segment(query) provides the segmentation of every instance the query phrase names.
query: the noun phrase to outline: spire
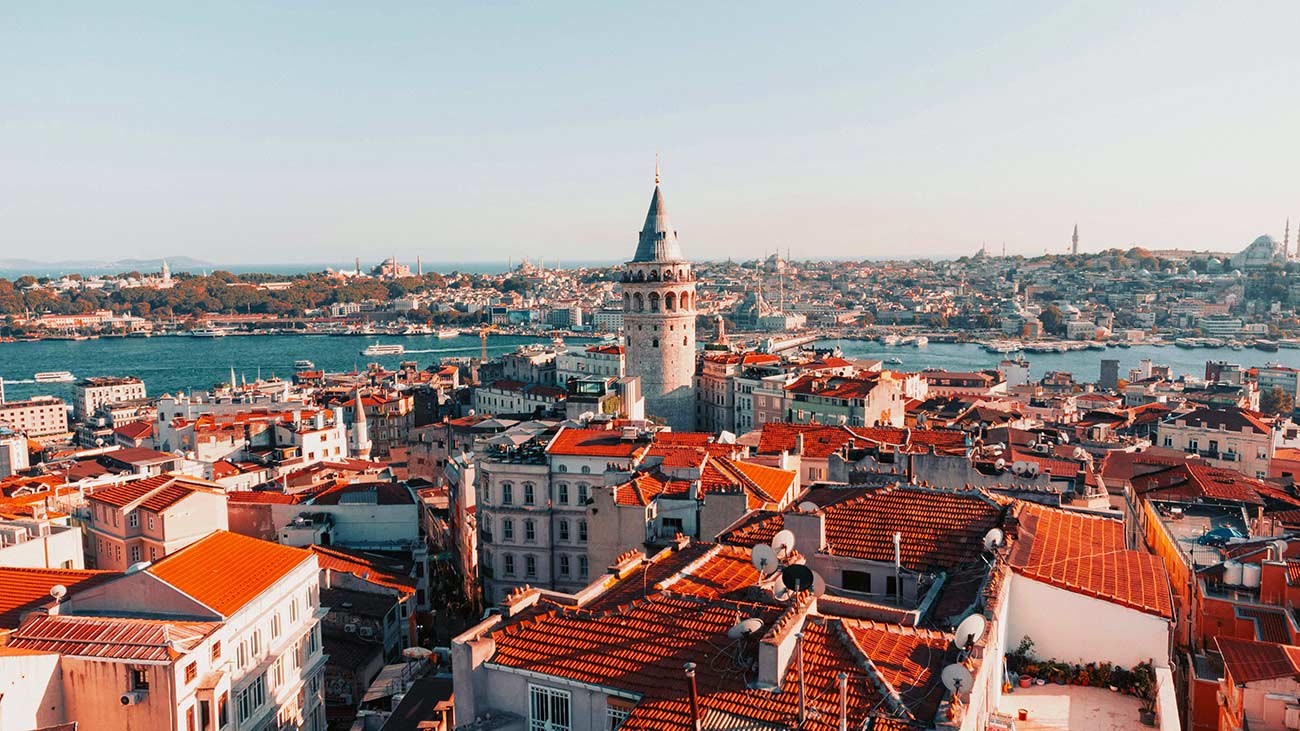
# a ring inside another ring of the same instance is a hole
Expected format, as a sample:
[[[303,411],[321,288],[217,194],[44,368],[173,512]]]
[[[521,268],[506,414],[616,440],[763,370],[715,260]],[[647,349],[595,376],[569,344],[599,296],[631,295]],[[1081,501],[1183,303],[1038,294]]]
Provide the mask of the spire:
[[[359,388],[355,392],[355,400],[354,402],[356,414],[354,422],[359,423],[365,423],[366,421],[362,400]]]
[[[1077,222],[1074,226],[1074,229],[1072,237],[1072,254],[1077,256],[1078,252],[1079,237],[1078,230],[1078,226]]]
[[[664,262],[684,260],[677,241],[677,237],[668,216],[659,183],[660,179],[658,162],[656,162],[656,183],[643,228],[639,236],[639,241],[633,262]]]
[[[659,186],[661,180],[660,171],[660,156],[658,152],[656,153],[655,168],[655,183],[656,187]]]
[[[1289,259],[1289,242],[1290,238],[1289,233],[1289,216],[1286,220],[1286,227],[1284,235],[1283,256],[1284,260]],[[1298,231],[1298,244],[1300,244],[1300,231]]]

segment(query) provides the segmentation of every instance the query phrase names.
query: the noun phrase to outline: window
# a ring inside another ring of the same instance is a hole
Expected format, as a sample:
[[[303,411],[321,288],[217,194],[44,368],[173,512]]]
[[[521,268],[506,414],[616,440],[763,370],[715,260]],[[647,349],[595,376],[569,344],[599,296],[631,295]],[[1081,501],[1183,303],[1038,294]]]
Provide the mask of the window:
[[[588,465],[583,465],[580,470],[582,474],[591,474],[591,467]],[[579,485],[580,495],[585,495],[585,485]]]
[[[155,516],[151,514],[148,517],[148,529],[152,531],[155,529]]]
[[[529,731],[570,731],[570,692],[541,686],[529,686],[530,698]]]
[[[291,624],[297,622],[298,618],[298,602],[297,597],[290,598],[289,607],[289,617]]]
[[[579,567],[579,578],[585,579],[588,575],[588,559],[586,555],[581,555],[578,557]]]
[[[532,483],[523,483],[523,503],[530,506],[535,504],[535,491]]]
[[[565,520],[560,520],[558,523],[558,536],[561,541],[568,541],[570,537],[569,521]]]
[[[578,520],[578,541],[584,543],[588,540],[587,528],[587,524],[586,520]]]
[[[567,465],[563,464],[560,464],[556,470],[561,473],[565,473],[569,470],[568,469]]]
[[[525,542],[532,543],[536,541],[536,537],[535,522],[532,520],[524,520],[524,538]]]
[[[143,668],[133,668],[129,670],[129,685],[132,691],[145,691],[149,690],[149,680],[148,671]]]
[[[871,593],[871,574],[867,572],[844,570],[841,577],[842,588],[849,591],[864,593]]]
[[[284,685],[284,679],[283,656],[275,661],[272,665],[269,672],[271,679],[270,685],[272,689],[278,689]]]
[[[898,586],[896,576],[886,576],[886,582],[885,593],[889,596],[895,596],[898,591]]]
[[[561,576],[568,577],[570,573],[570,557],[566,554],[561,554],[559,557],[559,572]]]
[[[536,578],[536,558],[532,555],[525,555],[525,578]]]
[[[615,699],[607,699],[607,710],[605,727],[605,731],[616,731],[623,723],[630,716],[631,706]]]
[[[221,642],[218,640],[213,642],[211,649],[211,661],[214,663],[221,658],[222,651]]]
[[[514,556],[511,554],[506,554],[503,559],[503,574],[510,577],[514,576],[515,568]]]
[[[569,501],[569,487],[567,483],[559,483],[557,487],[558,493],[558,502],[563,505],[567,505]]]
[[[238,709],[238,717],[241,722],[245,721],[253,715],[265,702],[266,692],[265,675],[258,677],[247,687],[239,693],[237,701]]]
[[[1171,436],[1165,436],[1164,439],[1163,446],[1167,448],[1173,448],[1173,440]]]
[[[128,514],[128,526],[134,528],[139,528],[139,516],[138,512],[133,511]]]
[[[228,692],[222,694],[218,702],[218,727],[223,727],[227,725],[229,721],[228,710]]]
[[[132,546],[130,549],[130,559],[132,563],[140,562],[141,558],[141,550],[139,546]]]
[[[514,540],[514,527],[513,520],[507,519],[502,521],[502,534],[503,540],[509,542]]]
[[[196,663],[192,662],[185,667],[184,676],[184,682],[187,683],[193,682],[197,674],[197,667]]]
[[[577,496],[579,505],[585,505],[588,500],[588,486],[585,484],[579,484],[577,487]]]
[[[186,718],[186,727],[187,731],[196,731],[195,714],[195,708],[192,706],[187,709],[185,714]]]
[[[278,638],[281,632],[281,618],[278,612],[272,614],[271,621],[271,639],[274,640]]]
[[[513,505],[513,485],[508,482],[501,484],[502,500],[502,505]]]
[[[156,548],[151,546],[149,550],[150,561],[154,561],[157,557],[157,553]]]

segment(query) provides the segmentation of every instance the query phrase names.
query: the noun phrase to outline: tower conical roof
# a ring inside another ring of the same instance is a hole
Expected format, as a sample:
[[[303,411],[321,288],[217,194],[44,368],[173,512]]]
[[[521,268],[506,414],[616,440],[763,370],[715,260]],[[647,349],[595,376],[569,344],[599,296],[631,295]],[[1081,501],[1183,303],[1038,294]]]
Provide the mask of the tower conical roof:
[[[639,242],[633,262],[681,261],[684,259],[677,241],[676,233],[673,229],[667,213],[660,187],[656,184],[643,229],[640,233]]]

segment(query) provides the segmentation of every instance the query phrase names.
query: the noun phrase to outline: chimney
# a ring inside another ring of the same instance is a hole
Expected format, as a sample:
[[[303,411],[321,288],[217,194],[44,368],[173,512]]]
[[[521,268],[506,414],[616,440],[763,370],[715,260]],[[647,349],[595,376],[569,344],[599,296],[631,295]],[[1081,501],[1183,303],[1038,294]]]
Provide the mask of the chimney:
[[[792,602],[759,642],[759,675],[756,687],[772,689],[780,687],[795,652],[798,640],[808,613],[816,604],[810,593],[805,592]]]
[[[847,731],[847,674],[842,671],[838,673],[839,703],[839,731]]]
[[[784,527],[792,532],[795,537],[795,544],[806,557],[810,557],[826,545],[825,520],[823,511],[819,510],[812,512],[789,512],[784,514]]]
[[[692,727],[694,731],[701,731],[701,721],[699,711],[697,688],[695,676],[696,664],[689,662],[684,665],[684,670],[688,679],[689,691],[690,708],[692,723]]]
[[[802,432],[795,435],[794,454],[800,456],[804,455],[805,441],[803,433]]]

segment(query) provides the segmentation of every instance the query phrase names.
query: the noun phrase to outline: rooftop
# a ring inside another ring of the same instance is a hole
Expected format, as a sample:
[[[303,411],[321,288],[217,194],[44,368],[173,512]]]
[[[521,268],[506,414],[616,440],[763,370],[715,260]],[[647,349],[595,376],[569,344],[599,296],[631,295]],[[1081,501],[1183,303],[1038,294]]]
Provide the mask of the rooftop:
[[[150,565],[145,571],[228,618],[313,556],[310,551],[269,542],[225,531],[218,531]]]

